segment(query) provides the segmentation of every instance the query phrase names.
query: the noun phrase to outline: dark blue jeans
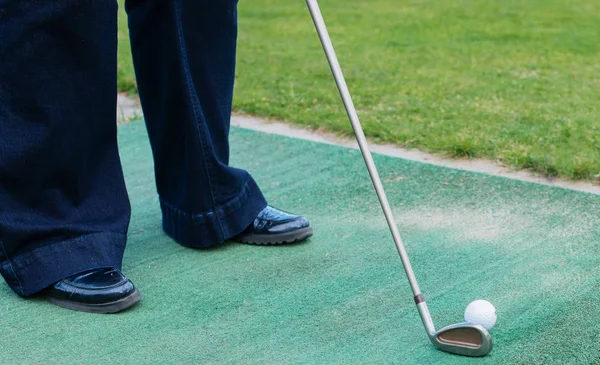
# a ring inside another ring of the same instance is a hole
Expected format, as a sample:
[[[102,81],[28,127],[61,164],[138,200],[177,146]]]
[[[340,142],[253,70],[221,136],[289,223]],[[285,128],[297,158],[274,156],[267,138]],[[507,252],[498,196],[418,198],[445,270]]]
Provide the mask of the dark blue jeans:
[[[21,296],[29,296],[65,277],[95,267],[121,267],[130,216],[130,208],[117,148],[116,123],[116,77],[117,5],[114,0],[0,0],[0,272],[12,289]],[[267,204],[251,176],[245,171],[228,166],[229,154],[228,136],[234,78],[237,29],[237,0],[129,0],[126,4],[137,80],[155,164],[157,188],[163,215],[163,230],[179,243],[192,247],[205,247],[221,243],[244,230]]]

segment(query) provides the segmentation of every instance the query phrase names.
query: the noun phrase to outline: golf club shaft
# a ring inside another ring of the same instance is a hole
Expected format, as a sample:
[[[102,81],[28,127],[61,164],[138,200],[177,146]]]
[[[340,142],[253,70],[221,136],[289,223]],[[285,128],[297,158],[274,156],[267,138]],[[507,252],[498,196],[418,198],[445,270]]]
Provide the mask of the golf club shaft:
[[[334,77],[357,140],[382,208],[402,262],[411,287],[415,297],[422,296],[405,248],[393,217],[391,209],[374,162],[360,122],[338,60],[318,4],[317,0],[306,0],[311,15]]]

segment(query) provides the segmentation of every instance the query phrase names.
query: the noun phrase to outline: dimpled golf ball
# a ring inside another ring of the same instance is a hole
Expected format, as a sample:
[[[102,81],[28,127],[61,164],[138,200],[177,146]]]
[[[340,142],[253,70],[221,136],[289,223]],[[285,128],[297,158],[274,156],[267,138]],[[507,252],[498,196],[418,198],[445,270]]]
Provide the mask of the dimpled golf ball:
[[[488,330],[492,328],[496,323],[497,317],[496,311],[493,305],[489,302],[485,300],[475,300],[469,304],[465,310],[464,318],[466,322],[474,324],[479,324],[483,326]]]

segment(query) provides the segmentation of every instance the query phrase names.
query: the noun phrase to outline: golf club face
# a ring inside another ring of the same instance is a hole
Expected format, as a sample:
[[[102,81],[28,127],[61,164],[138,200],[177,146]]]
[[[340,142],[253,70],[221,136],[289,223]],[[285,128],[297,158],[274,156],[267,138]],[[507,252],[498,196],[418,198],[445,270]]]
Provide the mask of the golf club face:
[[[492,350],[492,342],[491,337],[488,332],[483,326],[469,323],[460,323],[444,327],[430,336],[431,342],[439,349],[443,351],[465,356],[478,357],[487,355]]]

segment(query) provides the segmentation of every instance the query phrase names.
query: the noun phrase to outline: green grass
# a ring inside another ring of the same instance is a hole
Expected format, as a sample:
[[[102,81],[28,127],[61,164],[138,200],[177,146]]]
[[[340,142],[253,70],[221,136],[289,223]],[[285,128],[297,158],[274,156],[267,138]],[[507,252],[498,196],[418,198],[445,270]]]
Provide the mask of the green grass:
[[[594,0],[519,0],[495,1],[471,0],[409,1],[397,2],[389,0],[327,0],[321,6],[367,135],[375,140],[454,157],[484,158],[547,175],[577,179],[591,179],[600,172],[600,27],[598,23],[600,3]],[[240,1],[240,29],[238,68],[234,109],[238,112],[285,120],[313,128],[347,134],[351,132],[304,2]],[[135,90],[127,51],[121,45],[120,88],[130,92]]]
[[[122,1],[119,1],[120,5],[119,12],[119,28],[118,39],[119,43],[118,52],[118,62],[117,77],[119,91],[129,94],[137,94],[137,89],[129,41],[129,34],[127,26],[127,18],[123,6],[121,5]]]

